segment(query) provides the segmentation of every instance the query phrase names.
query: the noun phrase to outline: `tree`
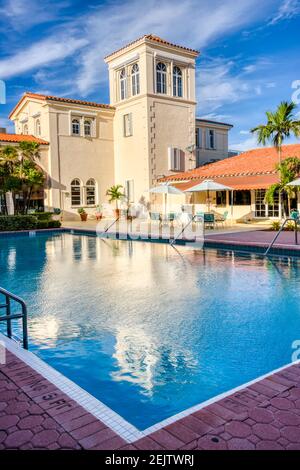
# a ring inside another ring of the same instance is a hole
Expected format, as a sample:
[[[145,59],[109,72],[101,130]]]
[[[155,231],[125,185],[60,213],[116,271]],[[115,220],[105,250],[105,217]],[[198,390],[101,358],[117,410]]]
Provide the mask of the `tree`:
[[[288,210],[288,215],[290,212],[290,199],[296,197],[296,188],[288,185],[291,181],[297,178],[300,173],[300,159],[296,157],[289,157],[279,164],[276,167],[280,177],[280,182],[274,184],[270,186],[266,192],[265,199],[266,203],[270,204],[274,204],[276,194],[284,194],[287,196]],[[286,207],[284,211],[286,213]]]
[[[34,189],[42,186],[45,178],[43,173],[35,160],[39,158],[39,145],[34,142],[22,142],[17,146],[5,145],[7,146],[0,147],[0,179],[2,191],[4,195],[4,209],[7,214],[7,196],[12,195],[13,208],[15,211],[16,195],[22,191],[24,199],[23,213],[27,213],[28,211],[31,195]]]
[[[123,189],[123,186],[118,184],[119,185],[114,185],[110,188],[107,190],[106,195],[109,196],[109,201],[110,203],[114,201],[116,202],[116,209],[118,209],[118,201],[123,199],[125,196],[125,195],[121,190],[122,187]]]
[[[300,137],[300,121],[295,119],[294,111],[297,106],[294,102],[283,102],[280,103],[275,112],[266,111],[267,123],[263,125],[259,125],[250,131],[257,134],[257,139],[259,144],[266,145],[269,141],[277,149],[278,155],[278,162],[281,163],[282,147],[284,140],[293,134],[297,137]]]

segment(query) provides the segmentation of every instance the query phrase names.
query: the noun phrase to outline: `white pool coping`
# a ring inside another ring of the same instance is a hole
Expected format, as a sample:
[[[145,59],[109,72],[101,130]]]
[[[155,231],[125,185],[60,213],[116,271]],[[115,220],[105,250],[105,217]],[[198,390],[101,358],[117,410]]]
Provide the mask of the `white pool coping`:
[[[241,385],[198,404],[188,408],[141,431],[134,426],[109,407],[86,391],[41,359],[35,354],[22,348],[19,344],[0,333],[0,339],[5,345],[7,349],[26,364],[39,373],[95,417],[100,420],[128,443],[132,443],[185,417],[225,398],[254,384],[293,365],[300,363],[300,359],[296,361],[292,362]]]

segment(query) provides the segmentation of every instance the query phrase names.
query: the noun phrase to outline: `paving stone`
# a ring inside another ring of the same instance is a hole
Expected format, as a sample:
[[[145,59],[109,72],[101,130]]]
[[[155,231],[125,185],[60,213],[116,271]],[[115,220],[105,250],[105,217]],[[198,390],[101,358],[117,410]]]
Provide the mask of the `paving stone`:
[[[249,410],[249,415],[255,422],[260,423],[265,423],[267,424],[272,422],[274,418],[273,413],[263,408],[256,407]]]
[[[1,430],[5,430],[10,428],[16,425],[19,421],[19,417],[16,415],[9,415],[5,414],[4,416],[0,417],[0,428]]]
[[[81,427],[73,431],[70,431],[70,433],[75,439],[79,440],[89,436],[105,428],[106,426],[101,422],[97,420],[95,420],[95,421],[91,423]]]
[[[178,421],[166,427],[165,430],[169,432],[180,440],[186,443],[190,442],[198,438],[200,434],[198,434],[184,425],[184,419],[183,421],[182,419],[183,423],[179,422]]]
[[[281,410],[277,412],[275,416],[278,421],[285,425],[289,425],[296,426],[300,425],[300,416],[299,416],[292,412],[288,411]]]
[[[8,436],[4,442],[5,446],[8,448],[19,448],[23,445],[32,440],[33,434],[30,430],[20,430],[8,435]]]
[[[134,442],[134,446],[135,446],[140,450],[160,450],[165,448],[148,436],[147,436]]]
[[[202,437],[197,441],[197,448],[200,448],[204,450],[225,450],[227,449],[227,445],[226,441],[219,437],[220,436],[207,435]]]
[[[168,449],[175,449],[180,447],[186,443],[186,442],[183,441],[179,439],[164,429],[162,429],[152,434],[152,439],[154,440],[164,447]]]
[[[7,434],[4,430],[0,430],[0,441],[1,445],[3,441],[4,442],[7,436]]]
[[[247,439],[237,438],[233,438],[227,442],[227,446],[229,450],[253,450],[255,449],[255,445],[248,440]]]
[[[236,421],[230,421],[232,422],[226,424],[225,427],[225,431],[231,435],[231,436],[236,437],[244,438],[250,435],[251,433],[251,427],[245,423],[244,422]]]
[[[94,434],[83,439],[79,440],[79,442],[85,450],[86,449],[90,449],[98,445],[99,444],[101,444],[107,440],[112,438],[116,435],[111,429],[107,428],[104,429]]]
[[[259,450],[284,450],[284,446],[283,448],[278,442],[270,440],[262,440],[256,444],[256,449]]]
[[[125,441],[121,438],[121,437],[117,436],[104,442],[95,446],[92,450],[117,450],[124,446]]]
[[[208,409],[202,409],[192,414],[197,418],[198,418],[203,422],[210,425],[210,426],[215,427],[221,425],[225,423],[225,420],[221,417],[208,411]]]
[[[262,424],[258,423],[252,427],[252,431],[260,438],[264,440],[276,440],[280,437],[280,433],[278,429],[269,424]]]
[[[32,440],[33,447],[36,448],[45,448],[51,444],[57,441],[59,437],[59,433],[57,431],[53,430],[44,430],[34,436]]]
[[[281,435],[293,443],[300,443],[300,428],[295,426],[286,426],[281,429]]]
[[[39,425],[43,422],[43,418],[42,416],[34,415],[32,416],[28,416],[20,420],[19,424],[18,422],[18,427],[21,429],[32,429]]]
[[[285,398],[277,397],[270,400],[271,404],[271,405],[280,410],[287,410],[294,407],[294,405],[292,401]]]
[[[212,427],[206,423],[203,422],[199,419],[191,415],[188,416],[184,418],[184,425],[189,428],[200,436],[206,433],[212,429]]]
[[[74,449],[77,447],[78,447],[77,442],[76,440],[71,437],[68,433],[62,433],[58,439],[58,443],[60,447]]]

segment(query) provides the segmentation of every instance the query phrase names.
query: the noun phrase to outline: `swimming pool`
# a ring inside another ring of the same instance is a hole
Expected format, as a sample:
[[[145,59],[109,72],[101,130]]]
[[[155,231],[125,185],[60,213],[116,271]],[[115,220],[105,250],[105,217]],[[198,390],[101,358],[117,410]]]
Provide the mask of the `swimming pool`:
[[[25,299],[29,313],[29,349],[104,403],[140,430],[144,429],[172,415],[291,362],[292,342],[300,337],[300,262],[287,259],[270,260],[254,255],[212,250],[203,251],[180,247],[177,251],[167,244],[106,240],[91,236],[62,233],[51,233],[32,237],[24,236],[0,238],[0,285]]]

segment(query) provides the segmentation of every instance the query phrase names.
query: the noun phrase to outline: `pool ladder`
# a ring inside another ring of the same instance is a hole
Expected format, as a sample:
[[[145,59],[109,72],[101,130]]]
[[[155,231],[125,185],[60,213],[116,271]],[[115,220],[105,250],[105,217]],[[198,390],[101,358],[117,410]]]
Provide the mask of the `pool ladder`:
[[[7,313],[3,316],[0,316],[0,322],[6,321],[7,329],[7,334],[8,338],[12,338],[12,320],[17,319],[22,319],[22,329],[23,337],[22,341],[24,349],[28,349],[28,340],[27,317],[27,307],[24,301],[19,297],[13,294],[5,289],[0,287],[0,295],[3,294],[5,301],[5,303],[0,303],[0,309],[4,309]],[[21,313],[11,313],[11,305],[13,301],[21,306]]]
[[[298,219],[292,218],[289,218],[285,219],[281,226],[279,230],[269,245],[267,249],[264,254],[265,256],[268,255],[269,252],[273,246],[275,242],[284,228],[285,224],[289,221],[291,221],[295,223],[295,243],[297,246],[298,242],[297,227],[297,223]]]

